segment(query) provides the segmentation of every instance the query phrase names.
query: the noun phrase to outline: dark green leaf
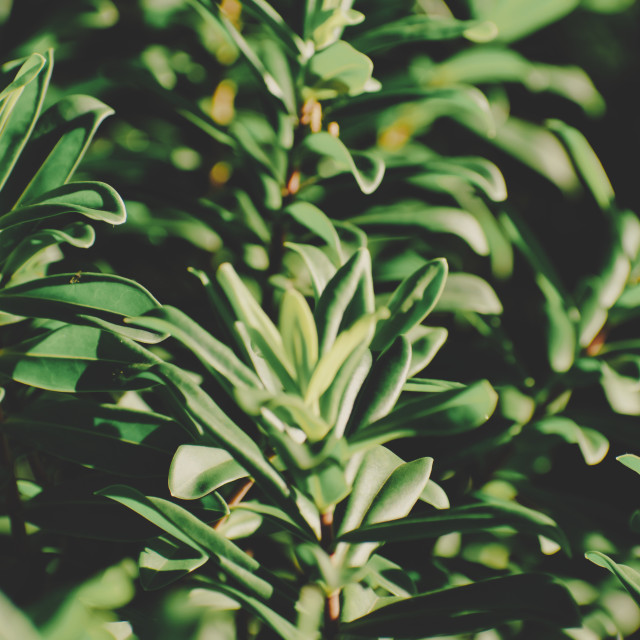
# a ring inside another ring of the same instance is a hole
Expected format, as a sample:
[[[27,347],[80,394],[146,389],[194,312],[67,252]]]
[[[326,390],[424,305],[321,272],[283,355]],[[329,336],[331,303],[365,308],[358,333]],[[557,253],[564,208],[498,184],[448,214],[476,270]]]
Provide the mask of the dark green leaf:
[[[350,417],[347,432],[356,431],[361,427],[381,418],[388,414],[396,404],[408,375],[412,356],[411,343],[403,336],[399,336],[376,360],[359,393],[355,408]]]
[[[91,327],[66,325],[4,349],[0,355],[0,374],[25,384],[51,390],[65,392],[119,390],[134,388],[147,388],[154,385],[147,380],[135,380],[137,374],[158,361],[151,353],[123,336],[119,336]]]
[[[533,535],[542,535],[556,542],[570,555],[569,544],[564,534],[558,527],[554,520],[542,513],[522,506],[514,502],[491,499],[482,503],[442,510],[430,515],[364,526],[341,535],[339,539],[349,542],[396,542],[434,538],[454,532],[465,533],[483,532],[506,527],[519,532],[526,532]]]
[[[351,446],[357,449],[383,443],[402,437],[418,437],[455,435],[475,428],[487,421],[495,409],[498,398],[497,393],[487,381],[479,381],[465,388],[429,394],[415,400],[411,400],[395,409],[389,415],[358,431],[350,440]]]
[[[426,629],[430,636],[450,635],[476,632],[495,627],[512,620],[535,620],[551,626],[564,627],[579,626],[580,618],[576,605],[566,589],[553,581],[549,576],[536,574],[521,574],[481,581],[471,584],[423,594],[384,606],[367,615],[344,625],[344,632],[359,637],[369,637],[373,634],[393,637],[399,640],[422,639]]]
[[[31,281],[0,290],[0,311],[20,316],[56,319],[65,322],[90,322],[95,318],[101,320],[110,327],[131,338],[146,342],[156,342],[165,338],[167,333],[137,330],[122,324],[123,318],[140,315],[160,306],[153,296],[134,281],[108,274],[78,272],[74,274],[62,274]]]
[[[21,66],[12,82],[2,90],[3,102],[0,109],[0,186],[3,191],[5,185],[32,132],[40,112],[51,74],[52,62],[52,55],[49,51],[46,57],[33,53]],[[11,207],[15,202],[4,192],[2,196],[2,210]]]
[[[32,403],[23,411],[10,414],[2,423],[1,429],[16,439],[28,442],[37,448],[53,455],[108,472],[125,476],[166,476],[173,452],[183,439],[183,432],[176,423],[164,416],[149,412],[136,411],[111,405],[101,405],[91,401],[64,397],[43,399]]]

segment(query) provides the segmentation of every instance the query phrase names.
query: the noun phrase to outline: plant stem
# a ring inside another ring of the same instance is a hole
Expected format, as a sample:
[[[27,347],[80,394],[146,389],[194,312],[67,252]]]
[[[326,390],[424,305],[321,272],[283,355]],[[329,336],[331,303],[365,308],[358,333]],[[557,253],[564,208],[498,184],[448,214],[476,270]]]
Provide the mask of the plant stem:
[[[234,507],[240,503],[255,483],[254,479],[250,479],[244,483],[232,497],[227,503],[230,508]],[[230,516],[226,515],[217,521],[213,528],[216,530],[220,528],[228,518]]]
[[[325,601],[324,626],[323,640],[331,640],[338,637],[340,614],[340,590],[335,590],[328,594]],[[323,549],[328,552],[332,551],[334,540],[334,512],[332,506],[329,509],[321,514],[321,544]],[[335,553],[331,553],[330,557],[332,561],[335,559]]]

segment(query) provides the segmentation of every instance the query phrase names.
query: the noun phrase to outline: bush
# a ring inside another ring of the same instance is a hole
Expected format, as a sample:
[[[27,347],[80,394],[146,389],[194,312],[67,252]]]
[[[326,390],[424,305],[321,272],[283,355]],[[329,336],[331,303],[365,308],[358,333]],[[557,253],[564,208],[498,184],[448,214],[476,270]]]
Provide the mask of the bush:
[[[571,31],[572,19],[588,25],[635,11],[626,1],[395,2],[183,0],[127,2],[59,2],[54,16],[36,2],[13,3],[1,15],[4,64],[0,81],[0,145],[2,380],[3,581],[0,608],[7,638],[359,638],[601,638],[630,636],[639,626],[640,583],[624,493],[625,470],[611,458],[637,447],[635,416],[640,415],[636,329],[640,235],[639,219],[619,202],[594,151],[577,127],[604,112],[604,99],[581,68],[536,57],[543,28]],[[127,224],[95,234],[91,221],[123,223]],[[640,472],[640,457],[624,453],[621,463]],[[53,45],[59,62],[52,86]]]

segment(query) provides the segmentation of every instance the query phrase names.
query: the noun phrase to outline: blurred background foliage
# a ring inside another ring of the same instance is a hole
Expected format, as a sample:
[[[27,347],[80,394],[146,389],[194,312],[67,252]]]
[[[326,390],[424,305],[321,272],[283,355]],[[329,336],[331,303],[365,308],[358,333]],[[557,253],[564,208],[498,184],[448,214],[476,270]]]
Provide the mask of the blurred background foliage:
[[[509,0],[360,2],[343,37],[373,60],[373,76],[390,95],[379,101],[343,100],[341,83],[307,79],[308,126],[333,130],[350,150],[363,151],[360,191],[351,175],[301,150],[303,142],[271,105],[262,85],[225,29],[209,19],[196,0],[0,0],[0,59],[6,61],[54,48],[55,70],[47,101],[78,93],[96,96],[117,112],[100,129],[77,175],[110,183],[123,196],[128,210],[127,224],[100,234],[91,251],[68,250],[52,272],[99,271],[131,277],[146,287],[163,303],[177,306],[197,319],[210,321],[200,282],[187,269],[208,273],[230,259],[268,309],[288,282],[308,294],[312,287],[295,252],[283,252],[281,239],[297,242],[310,236],[294,210],[284,223],[280,212],[292,195],[323,210],[335,224],[344,245],[351,250],[366,241],[372,253],[377,294],[384,300],[396,283],[430,259],[445,255],[453,275],[431,319],[448,331],[448,340],[429,369],[429,378],[468,382],[487,377],[500,393],[499,410],[483,433],[432,441],[426,453],[437,460],[437,476],[453,504],[463,503],[476,493],[520,502],[550,514],[567,534],[574,556],[561,556],[551,541],[524,537],[505,532],[441,536],[433,545],[432,588],[472,574],[476,579],[517,571],[544,571],[563,579],[583,611],[585,627],[560,636],[584,640],[632,635],[640,626],[640,612],[617,581],[583,559],[583,553],[596,549],[640,569],[640,538],[628,526],[636,483],[615,457],[640,448],[637,432],[639,370],[637,304],[637,221],[625,211],[640,211],[634,158],[640,135],[632,94],[640,69],[640,5],[629,0]],[[74,583],[134,554],[148,531],[142,527],[118,543],[63,539],[76,553],[61,569],[41,557],[20,579],[7,575],[1,586],[19,605],[31,607],[32,619],[47,621],[44,637],[130,638],[131,627],[102,611],[118,608],[150,638],[235,637],[235,622],[223,604],[208,601],[212,594],[192,587],[163,598],[143,592],[129,611],[120,596],[88,606],[90,624],[68,632],[62,613],[52,621],[48,587]],[[287,82],[286,61],[264,28],[237,0],[222,0],[226,17],[250,42],[281,86]],[[392,20],[414,13],[470,21],[467,31],[421,41],[384,31]],[[629,262],[622,283],[608,283],[613,299],[597,308],[591,326],[579,328],[574,312],[618,263],[616,251]],[[512,622],[501,629],[475,635],[476,640],[534,637],[535,630]],[[616,196],[614,203],[582,140],[562,123],[582,131],[611,177]],[[270,2],[297,29],[303,18],[298,0]],[[397,558],[427,556],[425,542],[391,548]],[[122,563],[109,574],[129,585],[135,570]],[[418,442],[399,444],[398,454],[414,455]],[[49,580],[33,593],[31,585],[44,568]],[[385,177],[373,194],[379,175],[376,157],[385,160]],[[302,109],[301,96],[292,90],[294,114]],[[20,615],[0,600],[0,615]],[[293,162],[284,152],[293,147],[300,154]]]

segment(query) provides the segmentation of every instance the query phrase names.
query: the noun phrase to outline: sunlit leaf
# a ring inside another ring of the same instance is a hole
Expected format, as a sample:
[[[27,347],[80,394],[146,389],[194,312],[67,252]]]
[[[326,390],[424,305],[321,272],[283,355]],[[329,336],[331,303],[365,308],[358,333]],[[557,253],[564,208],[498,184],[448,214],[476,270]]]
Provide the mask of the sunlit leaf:
[[[304,148],[332,162],[331,169],[333,174],[348,172],[352,174],[361,190],[364,194],[371,194],[378,188],[384,175],[385,167],[381,158],[372,153],[350,151],[340,139],[334,137],[326,132],[318,132],[306,137],[303,143]]]
[[[232,457],[227,451],[217,448],[192,445],[182,445],[177,450],[172,460],[168,478],[170,491],[173,497],[190,500],[200,498],[228,483],[241,478],[247,477],[247,473]]]
[[[617,577],[627,590],[636,603],[640,605],[640,573],[634,569],[626,565],[616,563],[606,555],[598,551],[590,551],[585,554],[587,559],[596,564],[607,569]]]

